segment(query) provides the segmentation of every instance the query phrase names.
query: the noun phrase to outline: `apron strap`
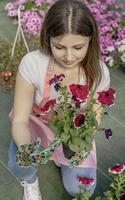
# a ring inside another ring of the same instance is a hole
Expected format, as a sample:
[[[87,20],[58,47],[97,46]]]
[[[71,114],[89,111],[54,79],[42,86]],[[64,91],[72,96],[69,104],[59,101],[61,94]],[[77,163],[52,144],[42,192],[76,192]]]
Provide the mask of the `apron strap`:
[[[47,100],[48,102],[48,100],[50,97],[50,88],[49,81],[52,77],[53,70],[54,66],[54,58],[50,56],[50,57],[47,68],[46,74],[44,87],[43,98],[39,105],[44,104]]]

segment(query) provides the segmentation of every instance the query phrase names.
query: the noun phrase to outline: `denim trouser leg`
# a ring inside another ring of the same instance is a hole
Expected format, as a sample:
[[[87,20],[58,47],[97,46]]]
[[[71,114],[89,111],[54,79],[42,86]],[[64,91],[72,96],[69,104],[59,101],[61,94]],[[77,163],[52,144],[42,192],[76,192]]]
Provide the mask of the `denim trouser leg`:
[[[34,182],[36,180],[37,172],[37,167],[33,166],[33,167],[26,168],[19,166],[16,160],[16,153],[18,148],[14,142],[15,141],[11,141],[9,149],[8,157],[9,156],[8,166],[12,174],[19,178],[20,179],[24,180],[30,183]]]
[[[67,166],[61,165],[61,170],[63,183],[65,188],[67,191],[71,196],[75,196],[79,194],[80,190],[80,188],[81,186],[88,191],[90,191],[92,195],[94,191],[96,186],[96,173],[96,169],[94,168],[86,168],[82,167],[70,168]],[[79,181],[77,177],[80,177],[78,176],[82,177],[93,178],[95,181],[95,183],[92,185],[81,185],[79,182]]]

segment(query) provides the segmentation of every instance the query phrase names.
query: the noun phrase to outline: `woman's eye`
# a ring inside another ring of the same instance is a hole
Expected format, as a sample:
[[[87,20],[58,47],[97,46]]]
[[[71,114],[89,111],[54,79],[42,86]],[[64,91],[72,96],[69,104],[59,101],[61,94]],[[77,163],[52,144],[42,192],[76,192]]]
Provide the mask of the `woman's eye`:
[[[75,47],[76,50],[79,50],[83,48],[84,47]],[[55,47],[55,48],[60,50],[64,48],[56,46]]]
[[[78,50],[82,49],[82,47],[77,47],[74,49]]]
[[[61,50],[63,48],[55,46],[56,49],[60,49]]]

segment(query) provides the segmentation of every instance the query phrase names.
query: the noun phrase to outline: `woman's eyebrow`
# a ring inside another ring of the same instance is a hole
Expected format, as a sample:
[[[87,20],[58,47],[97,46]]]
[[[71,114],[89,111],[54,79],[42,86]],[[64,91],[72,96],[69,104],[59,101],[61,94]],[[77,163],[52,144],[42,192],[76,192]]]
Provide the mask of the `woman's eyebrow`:
[[[64,48],[66,47],[58,43],[54,42],[52,43],[58,46],[64,47]],[[72,47],[82,46],[80,45],[85,45],[85,43],[81,43],[73,46]]]

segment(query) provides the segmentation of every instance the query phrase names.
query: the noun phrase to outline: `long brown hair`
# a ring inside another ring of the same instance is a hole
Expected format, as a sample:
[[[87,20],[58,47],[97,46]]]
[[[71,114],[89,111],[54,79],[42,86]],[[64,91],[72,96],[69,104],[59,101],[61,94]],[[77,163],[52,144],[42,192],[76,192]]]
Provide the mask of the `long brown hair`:
[[[53,37],[62,36],[69,33],[79,35],[90,37],[91,37],[89,44],[88,50],[86,55],[82,62],[82,66],[83,66],[86,77],[87,83],[91,90],[94,83],[94,88],[95,90],[98,85],[102,77],[100,62],[100,52],[99,37],[97,24],[95,19],[88,7],[82,2],[84,1],[76,0],[57,0],[49,9],[47,13],[41,30],[40,37],[41,51],[45,53],[46,54],[52,55],[50,44],[50,38]]]

